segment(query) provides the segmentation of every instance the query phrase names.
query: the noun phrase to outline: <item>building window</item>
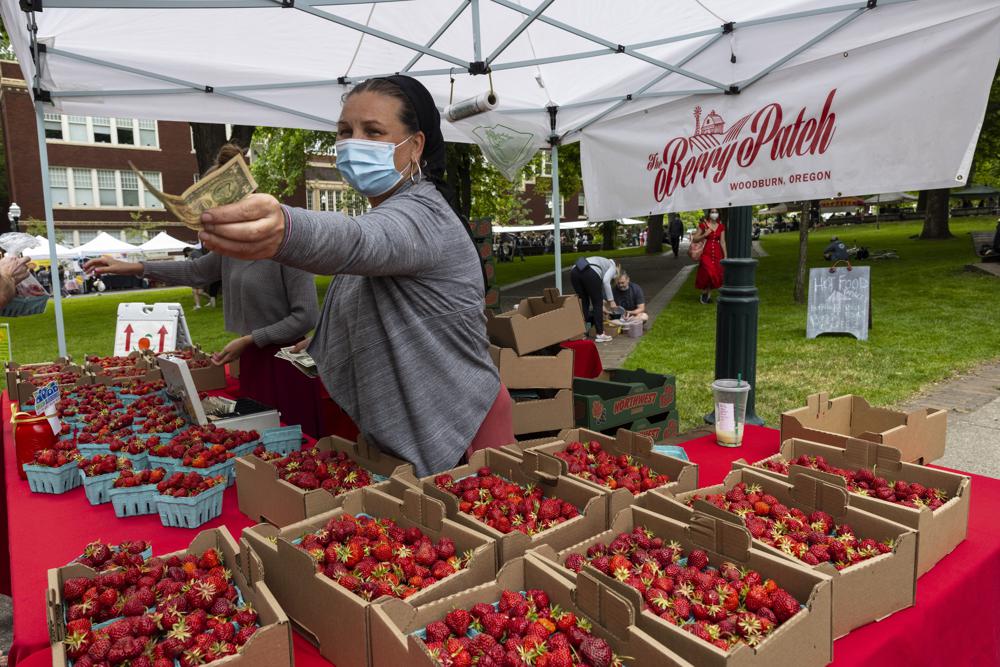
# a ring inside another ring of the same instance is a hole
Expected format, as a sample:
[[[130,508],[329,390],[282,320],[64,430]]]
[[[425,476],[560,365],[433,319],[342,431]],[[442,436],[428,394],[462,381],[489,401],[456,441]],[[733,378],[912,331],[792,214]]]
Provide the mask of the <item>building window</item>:
[[[69,140],[79,142],[89,142],[89,135],[87,127],[87,118],[84,116],[68,116],[69,132]]]
[[[91,230],[80,230],[78,233],[79,244],[83,245],[92,240],[96,238],[99,232]]]
[[[156,189],[162,191],[161,176],[160,172],[143,172],[143,177]],[[162,208],[162,203],[150,192],[143,186],[144,196],[145,208]]]
[[[578,204],[578,215],[585,218],[586,214],[585,196],[582,192],[578,194],[577,206]]]
[[[135,174],[130,171],[119,171],[121,181],[122,199],[122,205],[125,207],[139,207],[139,195],[138,180]]]
[[[157,137],[157,125],[155,120],[144,120],[140,119],[138,122],[140,142],[141,146],[154,147],[158,146]]]
[[[66,206],[70,205],[68,177],[66,168],[60,167],[49,167],[49,173],[51,197],[53,206]]]
[[[65,140],[82,143],[105,144],[114,144],[128,146],[158,147],[158,138],[157,121],[122,118],[72,116],[50,113],[46,113],[44,125],[47,140]]]
[[[112,143],[112,136],[110,118],[106,117],[93,117],[92,120],[94,143]]]
[[[116,118],[115,122],[117,137],[117,143],[121,145],[135,145],[134,129],[133,126],[134,121],[131,119]]]
[[[62,118],[61,114],[45,113],[44,116],[44,126],[46,139],[54,139],[59,140],[63,139],[63,133]]]
[[[73,169],[74,194],[74,202],[75,206],[94,206],[95,204],[93,189],[93,172],[89,169]]]
[[[116,174],[114,170],[97,169],[97,175],[100,207],[114,207],[118,206]]]
[[[541,155],[540,176],[545,177],[552,177],[552,169],[551,152],[548,150],[542,150]]]

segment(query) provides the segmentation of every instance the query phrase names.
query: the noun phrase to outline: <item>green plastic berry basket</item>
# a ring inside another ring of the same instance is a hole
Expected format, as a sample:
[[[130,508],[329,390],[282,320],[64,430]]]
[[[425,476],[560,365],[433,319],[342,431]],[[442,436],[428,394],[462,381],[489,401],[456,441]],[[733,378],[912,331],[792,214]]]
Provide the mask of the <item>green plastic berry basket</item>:
[[[87,499],[93,505],[99,505],[110,501],[109,492],[113,484],[119,473],[117,471],[89,477],[86,476],[83,470],[79,470],[79,475],[82,481]]]
[[[132,487],[111,488],[108,493],[114,509],[115,515],[120,518],[142,515],[155,514],[159,511],[157,505],[159,495],[155,483]]]
[[[298,451],[302,446],[302,430],[301,425],[286,426],[268,429],[262,432],[260,442],[265,448],[268,451],[280,454],[282,456],[287,456],[293,452]]]
[[[144,451],[137,454],[134,454],[126,452],[117,452],[118,456],[128,459],[132,464],[133,470],[141,470],[149,467],[149,457],[148,452]]]
[[[169,527],[195,528],[221,515],[225,485],[219,484],[196,496],[176,498],[170,496],[158,495],[156,505],[163,525]]]
[[[167,477],[180,469],[180,459],[168,457],[155,456],[151,454],[148,454],[147,459],[147,466],[151,468],[163,467],[166,471]]]
[[[219,475],[225,476],[227,487],[235,483],[235,457],[214,465],[204,468],[199,468],[190,466],[176,465],[172,472],[180,472],[186,474],[190,472],[194,472],[206,477],[213,477]],[[156,457],[150,457],[151,462]],[[172,460],[178,461],[176,458]]]
[[[78,470],[77,463],[74,461],[57,468],[27,464],[23,465],[31,491],[38,493],[61,494],[76,488],[82,483]]]
[[[44,313],[49,299],[48,295],[40,296],[15,296],[4,308],[0,309],[0,317],[15,317],[35,315]]]
[[[110,454],[111,452],[109,445],[104,443],[77,443],[77,449],[86,459],[98,454]]]

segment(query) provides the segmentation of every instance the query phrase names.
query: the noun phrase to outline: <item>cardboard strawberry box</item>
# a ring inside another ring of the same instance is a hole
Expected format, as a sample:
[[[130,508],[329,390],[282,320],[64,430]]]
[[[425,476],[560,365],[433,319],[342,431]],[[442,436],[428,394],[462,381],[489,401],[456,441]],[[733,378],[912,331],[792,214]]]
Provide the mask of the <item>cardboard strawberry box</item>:
[[[517,355],[526,355],[556,344],[585,335],[585,330],[581,307],[576,295],[561,295],[555,288],[547,288],[542,297],[532,297],[521,300],[515,310],[495,315],[487,311],[487,333],[492,343],[500,347],[512,348]]]
[[[339,507],[346,494],[334,495],[322,488],[307,490],[279,478],[279,471],[274,464],[251,453],[235,460],[236,485],[240,511],[256,521],[272,523],[277,526],[285,526]],[[352,460],[373,475],[373,487],[397,496],[404,485],[391,483],[389,478],[407,473],[412,480],[412,465],[381,451],[360,437],[355,443],[333,435],[318,440],[313,447],[321,451],[343,452]]]
[[[966,538],[971,490],[971,479],[967,476],[910,463],[900,462],[900,450],[857,439],[847,439],[845,450],[794,438],[783,443],[779,454],[757,462],[750,466],[740,461],[734,462],[734,467],[746,467],[787,480],[798,474],[808,474],[840,487],[847,489],[847,480],[839,475],[795,465],[790,466],[788,476],[762,466],[766,463],[779,460],[792,461],[801,456],[822,456],[829,465],[848,471],[866,470],[879,477],[885,478],[890,485],[900,481],[942,491],[946,497],[944,504],[934,510],[926,506],[912,507],[882,499],[874,495],[855,492],[848,492],[849,504],[913,529],[917,531],[917,576],[922,576]]]
[[[773,495],[780,503],[790,508],[797,508],[809,515],[816,511],[827,512],[837,525],[849,525],[859,539],[872,539],[878,542],[890,541],[891,550],[839,570],[830,562],[821,562],[812,568],[832,577],[833,615],[833,638],[839,638],[854,629],[913,605],[916,585],[916,556],[917,536],[914,530],[848,504],[844,489],[804,475],[789,483],[768,475],[744,469],[730,471],[722,484],[675,496],[655,494],[646,497],[644,504],[650,510],[684,522],[696,511],[743,526],[743,521],[738,516],[694,496],[725,493],[741,482],[759,486],[764,493]],[[754,546],[808,567],[805,561],[755,538]]]
[[[293,542],[304,535],[324,528],[330,519],[349,514],[354,516],[365,515],[380,519],[391,519],[404,529],[416,527],[435,542],[445,536],[455,542],[456,554],[469,554],[465,568],[439,580],[407,598],[413,605],[433,601],[493,580],[496,574],[495,542],[482,534],[445,518],[443,506],[438,502],[413,490],[407,492],[405,501],[371,489],[361,489],[346,495],[340,508],[279,528],[267,523],[244,529],[243,537],[263,563],[266,582],[299,632],[315,645],[323,656],[338,666],[357,666],[372,665],[369,653],[371,633],[370,621],[371,607],[378,599],[370,602],[317,570],[317,560]]]
[[[100,358],[106,363],[99,363],[92,361],[87,361],[85,367],[87,371],[97,374],[107,374],[107,371],[113,369],[138,367],[143,368],[147,368],[146,359],[146,355],[141,351],[136,350],[123,357]]]
[[[35,375],[58,373],[64,370],[72,364],[72,358],[68,356],[66,357],[60,357],[51,362],[41,362],[29,364],[21,364],[14,361],[5,362],[4,366],[6,385],[9,388],[15,387],[20,380],[29,378]]]
[[[39,388],[50,381],[55,380],[59,385],[61,393],[65,393],[76,387],[95,383],[95,376],[75,366],[68,366],[66,370],[59,374],[35,375],[27,379],[17,380],[16,389],[12,392],[8,384],[9,395],[17,400],[19,404],[26,405],[33,403],[34,392]],[[63,375],[63,373],[72,373],[73,375]]]
[[[593,379],[575,378],[573,383],[574,401],[574,416],[576,425],[598,431],[630,423],[636,420],[669,413],[675,404],[675,376],[651,373],[641,370],[610,369]]]
[[[573,381],[573,350],[561,349],[555,354],[546,354],[540,353],[520,356],[512,349],[490,345],[490,354],[494,364],[498,369],[501,381],[507,389],[571,389]]]
[[[781,417],[781,441],[796,438],[837,447],[844,448],[848,438],[857,438],[896,448],[901,451],[901,460],[906,462],[929,463],[943,456],[946,442],[947,410],[923,408],[908,413],[871,406],[864,398],[854,395],[846,395],[831,399],[825,392],[809,395],[806,407],[784,412]]]
[[[655,417],[651,420],[646,418],[642,418],[635,421],[626,427],[628,430],[650,438],[655,443],[659,443],[678,435],[679,431],[679,418],[677,410],[674,409],[663,415]],[[611,432],[610,428],[607,432]]]
[[[379,666],[435,667],[441,664],[431,653],[421,635],[428,624],[442,620],[455,609],[469,610],[479,603],[493,605],[500,600],[504,591],[519,593],[535,590],[544,591],[548,598],[550,610],[558,607],[560,614],[569,613],[592,624],[590,633],[605,641],[612,652],[627,665],[665,665],[673,667],[688,667],[688,663],[634,625],[634,611],[627,601],[604,584],[591,577],[582,576],[575,585],[557,574],[546,563],[530,554],[506,563],[494,580],[430,603],[416,605],[405,600],[387,599],[373,606],[371,618],[373,640],[371,644],[372,665]]]
[[[251,667],[291,667],[294,663],[290,623],[288,618],[263,580],[263,572],[260,560],[249,549],[241,549],[225,527],[198,532],[187,549],[158,557],[166,559],[172,556],[199,555],[213,547],[222,557],[224,566],[231,572],[232,580],[244,600],[258,613],[259,628],[237,652],[218,664]],[[79,562],[48,570],[47,616],[54,667],[67,667],[70,663],[67,653],[65,615],[68,606],[63,597],[63,583],[68,579],[80,577],[91,579],[98,577],[98,572]]]
[[[573,395],[570,389],[542,390],[538,392],[539,398],[533,399],[524,399],[518,396],[516,389],[512,394],[512,404],[511,409],[514,435],[518,436],[562,429],[573,426]]]
[[[131,381],[148,382],[158,381],[162,379],[162,374],[158,368],[144,369],[137,369],[143,371],[139,374],[132,374],[136,369],[119,369],[111,368],[102,373],[95,374],[95,378],[96,382],[107,385],[113,385]]]
[[[571,472],[569,462],[555,455],[565,450],[570,443],[578,442],[587,445],[592,442],[598,442],[603,450],[616,456],[626,456],[638,466],[645,466],[660,475],[665,475],[670,482],[656,488],[673,493],[681,493],[697,489],[698,465],[651,451],[654,443],[648,438],[624,429],[619,429],[614,437],[585,429],[565,429],[548,442],[528,441],[518,444],[526,446],[523,456],[535,455],[541,457],[559,474],[571,476],[606,493],[608,502],[607,517],[610,524],[621,510],[635,503],[649,493],[651,489],[634,494],[626,488],[611,488],[607,485]],[[540,463],[536,465],[540,469],[554,470]]]
[[[424,493],[443,502],[449,518],[486,535],[497,542],[498,566],[541,544],[549,544],[558,549],[574,543],[604,529],[606,522],[607,501],[605,492],[572,477],[560,475],[553,471],[538,470],[536,461],[522,460],[508,451],[499,449],[485,449],[475,452],[467,464],[444,473],[457,482],[469,477],[474,477],[481,468],[488,467],[494,474],[523,487],[538,487],[546,498],[552,498],[569,503],[577,509],[578,515],[532,535],[514,529],[505,533],[489,525],[472,514],[461,511],[459,497],[438,487],[435,482],[439,475],[433,475],[421,479]]]
[[[192,346],[176,352],[164,353],[176,355],[180,353],[188,362],[189,371],[195,384],[196,388],[199,392],[223,389],[227,386],[226,376],[224,367],[205,362],[211,359],[211,355],[206,353],[197,346]],[[145,362],[149,368],[158,368],[156,359],[158,355],[147,353]]]
[[[529,554],[543,559],[562,576],[577,583],[591,577],[629,601],[638,627],[692,665],[715,667],[740,667],[754,665],[826,665],[832,658],[831,612],[832,598],[830,577],[753,547],[748,532],[739,526],[696,512],[685,521],[677,521],[641,507],[631,506],[617,515],[609,530],[559,552],[547,547],[538,548]],[[743,641],[722,649],[658,615],[645,601],[638,590],[586,563],[578,573],[565,565],[568,557],[586,559],[590,548],[600,544],[609,545],[618,535],[631,533],[638,527],[644,529],[647,535],[663,540],[663,544],[688,554],[696,548],[706,553],[709,566],[718,569],[725,562],[733,563],[744,575],[747,570],[755,570],[765,579],[772,579],[802,606],[798,611],[753,645]]]

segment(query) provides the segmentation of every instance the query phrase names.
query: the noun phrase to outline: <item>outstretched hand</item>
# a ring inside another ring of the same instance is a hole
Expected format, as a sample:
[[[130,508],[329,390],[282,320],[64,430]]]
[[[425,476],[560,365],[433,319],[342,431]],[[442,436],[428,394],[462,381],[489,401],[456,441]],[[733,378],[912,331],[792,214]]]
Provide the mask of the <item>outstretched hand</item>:
[[[89,260],[83,266],[85,272],[90,273],[92,272],[98,275],[138,275],[142,273],[143,267],[141,263],[132,263],[119,260],[107,255],[101,257]]]
[[[201,221],[206,229],[198,234],[203,244],[212,251],[242,259],[269,259],[274,257],[283,242],[285,233],[285,219],[279,203],[273,196],[266,194],[253,194],[238,202],[212,209],[202,214]]]
[[[213,364],[217,366],[223,366],[228,363],[236,361],[249,346],[253,344],[253,338],[248,335],[230,341],[221,351],[213,354],[211,359]]]

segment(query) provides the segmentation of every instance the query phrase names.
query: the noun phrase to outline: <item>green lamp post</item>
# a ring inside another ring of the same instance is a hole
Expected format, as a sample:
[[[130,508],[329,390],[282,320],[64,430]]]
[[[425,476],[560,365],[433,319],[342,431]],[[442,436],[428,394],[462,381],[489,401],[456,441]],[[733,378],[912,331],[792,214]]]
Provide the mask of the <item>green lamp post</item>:
[[[722,262],[724,269],[724,281],[719,293],[717,312],[715,378],[741,378],[750,383],[752,389],[748,396],[746,410],[746,423],[760,425],[764,422],[755,412],[756,370],[759,298],[755,283],[756,259],[751,258],[752,234],[752,206],[742,206],[729,208],[726,225],[726,241],[728,256]],[[704,417],[707,423],[715,423],[714,410]]]

